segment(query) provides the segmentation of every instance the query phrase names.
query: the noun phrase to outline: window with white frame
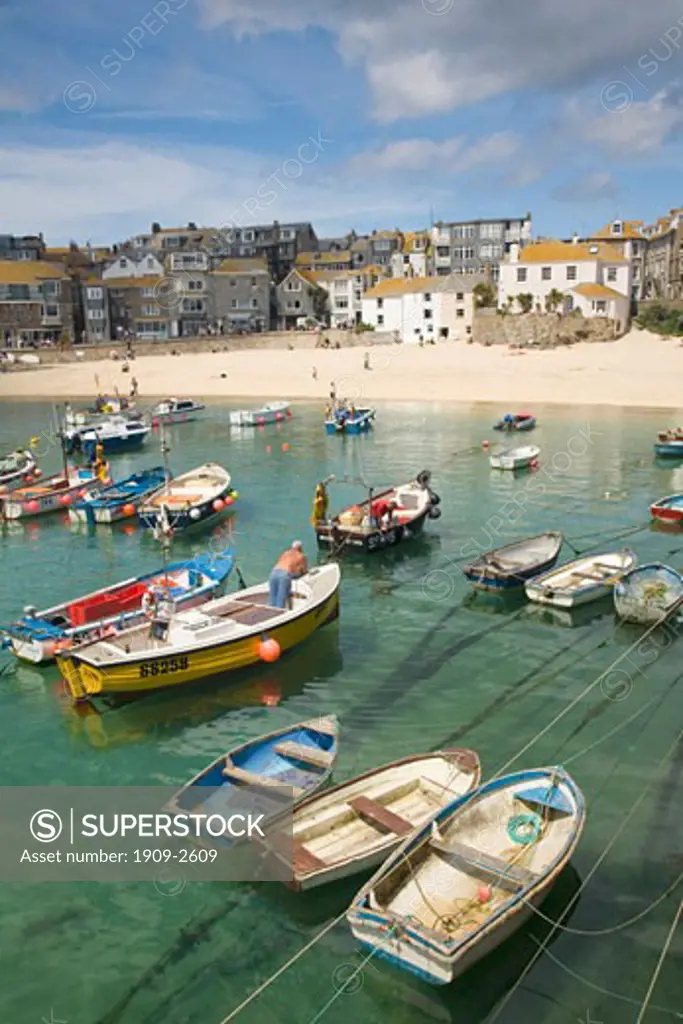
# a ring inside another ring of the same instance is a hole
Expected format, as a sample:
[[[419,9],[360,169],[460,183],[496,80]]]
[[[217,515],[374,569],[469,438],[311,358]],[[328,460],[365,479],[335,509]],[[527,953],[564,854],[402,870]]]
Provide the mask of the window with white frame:
[[[237,309],[238,307],[238,300],[236,299],[231,299],[231,308],[233,309]]]
[[[156,298],[156,291],[154,287],[144,287],[141,292],[142,298]]]
[[[255,238],[254,230],[243,230],[242,235],[243,241],[248,242],[253,242]]]
[[[597,300],[595,303],[596,312],[602,313],[606,312],[606,302],[603,300]]]
[[[128,267],[128,263],[127,259],[122,257],[123,258],[120,258],[119,264],[120,268],[124,269]]]
[[[519,267],[517,270],[517,283],[525,283],[527,280],[527,268]]]
[[[300,279],[296,278],[292,279],[288,282],[286,287],[288,291],[300,291],[302,286]]]
[[[542,267],[541,276],[543,281],[548,281],[552,279],[552,267]]]
[[[459,318],[464,318],[465,313],[464,309],[460,308],[456,309],[456,317]]]
[[[160,315],[161,311],[159,306],[152,304],[143,305],[141,311],[143,316],[153,317]]]
[[[45,297],[53,297],[58,295],[59,290],[59,286],[58,282],[52,281],[47,281],[42,283],[42,292]]]
[[[203,291],[204,287],[204,281],[197,279],[188,279],[188,291]]]
[[[204,311],[204,302],[200,299],[184,299],[182,305],[183,312],[196,313],[200,313]]]
[[[432,319],[433,314],[431,309],[424,309],[423,312],[423,319],[428,320]]]
[[[494,240],[502,238],[502,225],[499,223],[484,223],[480,225],[480,237]]]
[[[57,318],[59,315],[59,305],[55,303],[44,303],[42,312],[43,318]]]
[[[378,310],[383,308],[383,298],[379,298],[375,301],[377,301],[377,308]]]
[[[104,320],[104,311],[101,309],[92,309],[88,311],[88,318],[92,320]]]
[[[378,314],[377,317],[377,322],[378,326],[383,326],[384,324],[384,315],[382,314]]]
[[[100,287],[88,287],[86,291],[87,293],[87,298],[90,300],[98,300],[102,299],[103,295],[103,289]]]
[[[431,297],[432,297],[430,292],[425,292],[424,295],[424,302],[427,303],[431,302]]]
[[[617,282],[617,267],[609,267],[607,270],[607,278],[608,282]]]
[[[566,276],[567,280],[573,281],[577,279],[577,265],[568,265],[566,268]]]

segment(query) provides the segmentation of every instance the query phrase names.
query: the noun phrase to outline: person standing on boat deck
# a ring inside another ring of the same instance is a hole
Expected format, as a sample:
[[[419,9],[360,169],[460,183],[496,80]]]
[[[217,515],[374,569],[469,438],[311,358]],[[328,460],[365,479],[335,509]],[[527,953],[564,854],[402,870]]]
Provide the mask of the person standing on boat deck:
[[[155,588],[155,599],[152,606],[152,615],[150,629],[150,635],[153,640],[161,642],[165,641],[167,637],[173,609],[173,604],[167,587],[163,586],[159,586]]]
[[[269,606],[279,608],[286,608],[290,606],[292,580],[300,577],[308,572],[308,564],[301,541],[295,539],[288,550],[283,552],[270,574],[269,583]]]

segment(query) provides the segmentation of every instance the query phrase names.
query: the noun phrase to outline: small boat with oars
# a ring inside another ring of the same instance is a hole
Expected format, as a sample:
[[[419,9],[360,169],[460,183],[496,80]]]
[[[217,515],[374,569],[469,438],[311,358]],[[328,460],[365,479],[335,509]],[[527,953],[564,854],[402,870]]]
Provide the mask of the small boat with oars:
[[[216,521],[223,513],[231,508],[238,496],[232,485],[230,473],[217,463],[207,463],[169,480],[164,486],[143,501],[139,509],[139,517],[142,525],[158,532],[177,532],[199,527],[205,527]]]
[[[521,771],[490,781],[445,806],[417,832],[407,838],[356,895],[346,915],[354,937],[375,955],[435,986],[449,984],[503,942],[534,914],[569,862],[580,840],[586,818],[585,799],[575,781],[560,767]]]
[[[555,565],[563,543],[563,534],[558,532],[548,532],[519,541],[487,552],[474,560],[463,568],[463,573],[475,589],[497,592],[505,591],[520,587],[530,579],[547,571]]]
[[[57,653],[58,663],[69,693],[76,701],[104,694],[129,694],[185,685],[219,677],[225,678],[228,673],[259,663],[276,661],[282,653],[302,643],[320,628],[338,617],[340,573],[335,563],[313,569],[292,582],[291,608],[270,607],[268,581],[235,594],[210,601],[202,607],[170,615],[161,631],[147,626],[136,627],[78,649]]]
[[[230,413],[230,422],[232,426],[238,426],[259,427],[274,423],[280,423],[291,416],[291,404],[285,401],[280,401],[265,404],[258,408],[250,410],[235,410]]]
[[[28,450],[17,449],[17,450],[5,456],[0,459],[0,496],[6,495],[12,491],[29,484],[40,477],[41,473],[37,466],[36,460],[32,452]]]
[[[490,455],[489,461],[492,468],[496,469],[514,471],[528,468],[536,465],[541,451],[539,447],[531,445],[518,447],[503,449]]]
[[[481,768],[477,753],[466,749],[455,749],[411,756],[374,769],[320,794],[309,797],[296,808],[293,821],[293,881],[289,886],[298,890],[306,890],[360,873],[381,864],[408,834],[421,826],[437,812],[458,797],[479,785]]]
[[[493,425],[493,430],[508,431],[528,431],[533,429],[536,425],[536,419],[531,413],[524,412],[515,414],[507,413]]]
[[[660,441],[654,444],[654,452],[657,457],[664,458],[683,459],[683,439],[679,440],[674,440]]]
[[[9,647],[18,658],[34,663],[43,663],[53,660],[58,651],[91,641],[104,633],[111,635],[146,621],[146,611],[153,606],[156,591],[163,589],[171,608],[176,611],[186,610],[202,604],[220,593],[234,567],[234,557],[229,551],[216,555],[199,555],[190,560],[171,563],[167,567],[124,580],[41,611],[31,606],[25,608],[23,617],[3,630]]]
[[[190,812],[199,816],[203,811],[213,814],[234,808],[235,798],[245,787],[255,791],[277,787],[291,788],[294,805],[326,785],[331,777],[339,750],[339,724],[336,715],[325,715],[281,728],[240,745],[221,755],[202,770],[171,798],[165,809],[172,813]]]
[[[368,487],[366,499],[329,518],[327,512],[329,503],[325,481],[317,485],[311,518],[319,546],[328,547],[336,553],[346,549],[369,553],[393,547],[412,539],[421,532],[427,519],[437,519],[441,516],[440,496],[430,489],[431,472],[424,470],[413,481],[391,488],[375,490]]]
[[[615,584],[628,572],[635,568],[638,560],[632,551],[627,549],[617,552],[610,552],[579,558],[535,578],[526,584],[525,591],[528,598],[537,603],[552,605],[562,608],[571,608],[598,600],[612,593]]]
[[[324,422],[326,433],[330,435],[355,435],[368,432],[372,428],[376,414],[375,409],[370,407],[357,407],[340,401],[334,409],[328,407]]]
[[[118,482],[91,490],[83,499],[74,503],[68,510],[70,520],[75,523],[85,523],[91,526],[99,524],[110,524],[133,517],[142,503],[165,484],[166,472],[162,465],[133,474]]]
[[[674,494],[660,499],[649,507],[652,519],[668,523],[683,523],[683,494]]]
[[[663,622],[683,605],[683,578],[675,569],[660,563],[651,563],[637,567],[625,575],[614,587],[614,604],[617,615],[624,620],[645,625]]]
[[[198,418],[198,414],[205,410],[205,405],[192,399],[169,398],[160,402],[151,410],[150,417],[153,428],[164,424],[175,424],[189,422]]]

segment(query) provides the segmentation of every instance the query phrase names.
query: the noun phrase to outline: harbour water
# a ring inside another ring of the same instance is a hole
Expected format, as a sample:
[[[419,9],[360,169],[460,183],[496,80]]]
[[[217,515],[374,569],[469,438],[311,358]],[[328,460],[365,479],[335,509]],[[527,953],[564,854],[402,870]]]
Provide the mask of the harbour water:
[[[331,472],[378,486],[401,482],[428,468],[444,514],[414,544],[361,561],[344,559],[340,619],[276,664],[256,668],[235,679],[182,693],[162,693],[110,709],[72,708],[61,689],[57,669],[14,664],[4,653],[0,681],[3,785],[179,785],[219,753],[260,734],[317,714],[336,712],[343,728],[336,781],[412,752],[464,745],[479,751],[485,778],[502,770],[562,763],[581,785],[589,807],[586,829],[571,866],[532,922],[453,986],[439,991],[375,961],[365,962],[343,920],[238,1016],[239,1024],[340,1024],[352,1017],[362,1024],[503,1021],[636,1021],[681,897],[683,740],[680,643],[670,632],[638,645],[642,629],[617,624],[610,602],[573,614],[551,614],[526,604],[475,597],[457,567],[469,554],[548,529],[563,531],[577,550],[631,546],[640,558],[683,567],[683,534],[652,530],[647,509],[654,498],[683,489],[683,467],[653,461],[652,439],[667,422],[660,412],[536,409],[540,425],[530,438],[543,449],[538,471],[515,476],[490,470],[481,439],[501,440],[490,428],[502,409],[412,404],[380,407],[373,434],[345,439],[324,435],[319,410],[301,405],[288,423],[255,431],[230,429],[228,407],[210,404],[204,420],[169,429],[170,462],[176,473],[211,458],[229,467],[240,497],[221,535],[233,546],[247,584],[262,580],[287,542],[301,537],[311,558],[317,558],[309,519],[314,486]],[[59,1020],[74,1024],[217,1024],[344,909],[360,880],[300,895],[274,885],[186,884],[180,873],[159,883],[2,885],[0,1015],[11,1024]],[[158,544],[130,524],[90,532],[72,527],[62,513],[0,529],[0,622],[12,621],[28,602],[40,608],[161,564]],[[681,1019],[683,947],[678,931],[650,996],[646,1022]],[[50,425],[49,404],[5,402],[0,407],[0,451],[23,444]],[[136,456],[111,457],[116,477],[160,462],[156,437]],[[220,544],[211,534],[173,543],[174,559]],[[362,490],[348,483],[331,486],[332,505],[346,504]],[[60,466],[55,447],[41,463],[46,471]]]

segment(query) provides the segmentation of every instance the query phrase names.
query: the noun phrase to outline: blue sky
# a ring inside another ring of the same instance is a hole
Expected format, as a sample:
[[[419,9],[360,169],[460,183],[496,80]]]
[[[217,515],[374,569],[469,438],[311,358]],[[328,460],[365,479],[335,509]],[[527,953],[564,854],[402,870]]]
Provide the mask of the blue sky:
[[[311,219],[319,235],[397,226],[409,229],[428,225],[431,213],[444,220],[484,216],[516,216],[532,210],[535,234],[587,233],[615,217],[650,220],[681,203],[683,100],[683,8],[678,0],[433,0],[119,0],[117,4],[0,0],[0,233],[43,230],[49,242],[111,242],[148,229],[154,219],[166,226]]]

